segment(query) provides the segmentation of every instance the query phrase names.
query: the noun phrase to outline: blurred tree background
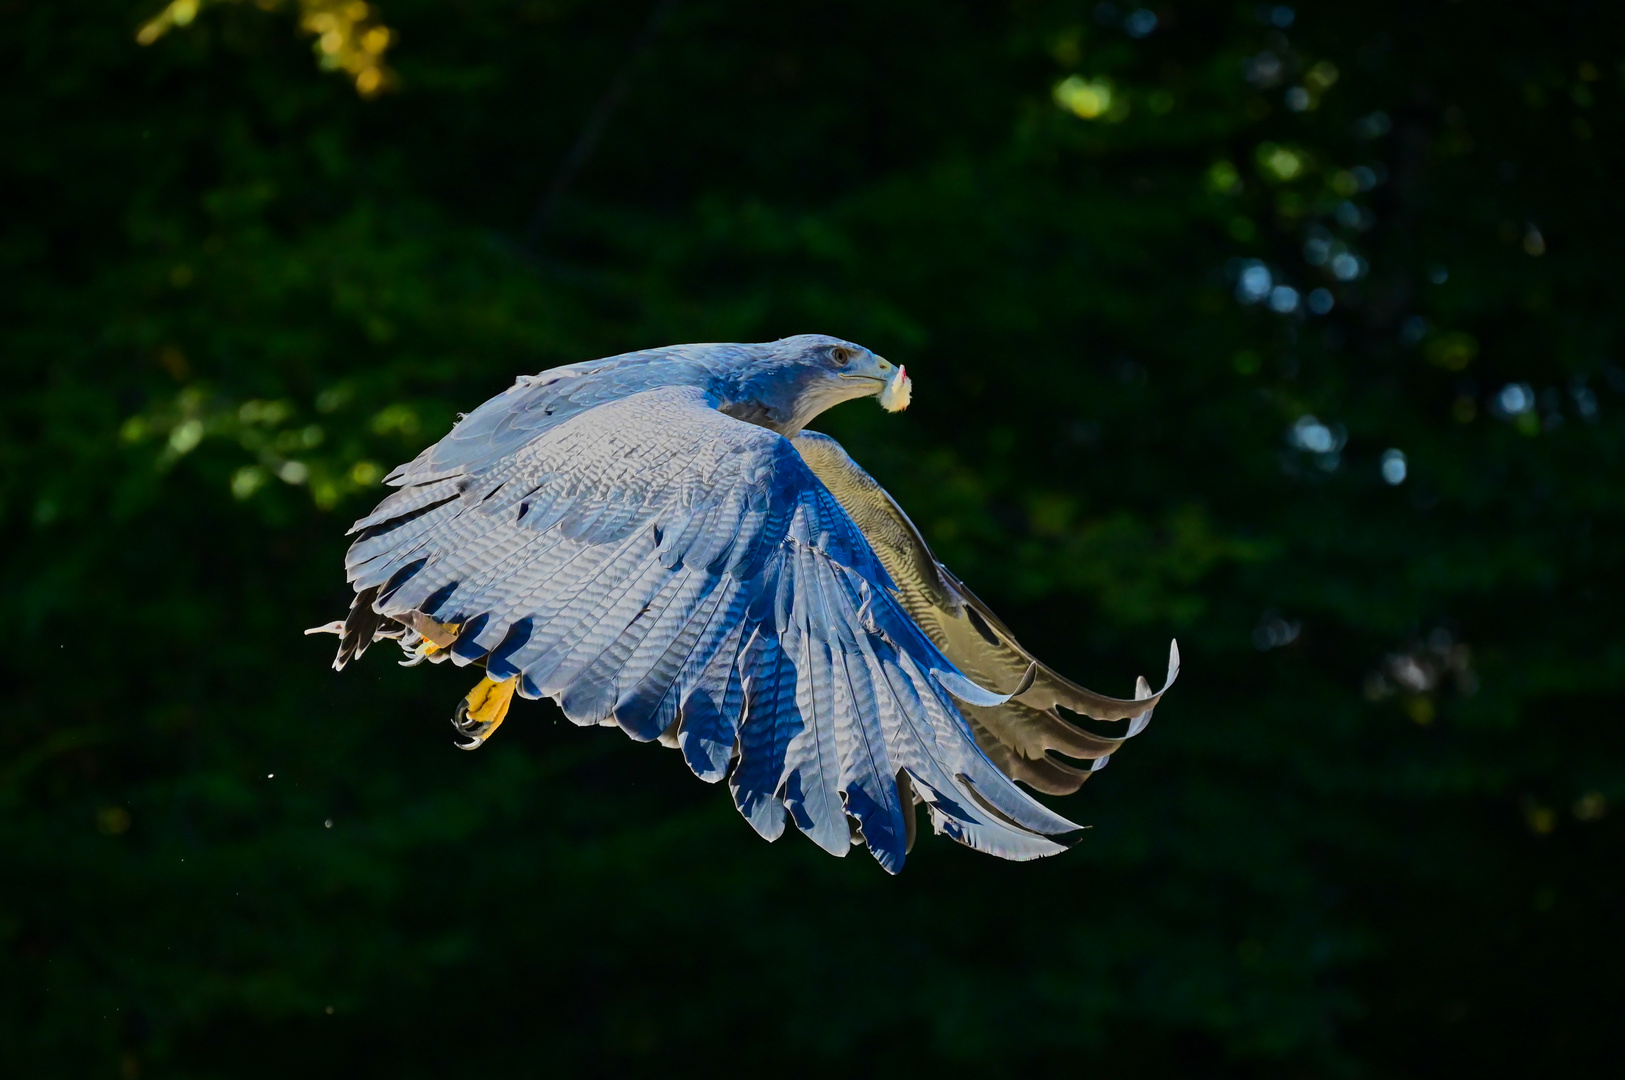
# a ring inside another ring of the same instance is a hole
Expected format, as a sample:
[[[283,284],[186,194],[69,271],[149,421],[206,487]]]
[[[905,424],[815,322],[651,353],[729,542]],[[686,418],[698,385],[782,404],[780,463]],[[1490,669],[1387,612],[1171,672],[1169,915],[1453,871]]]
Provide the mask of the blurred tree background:
[[[1618,1062],[1625,889],[1625,637],[1619,633],[1625,387],[1618,317],[1624,16],[1598,3],[1163,4],[904,0],[881,4],[542,0],[6,1],[3,10],[5,223],[0,244],[0,577],[8,631],[0,693],[0,1069],[12,1076],[664,1075],[725,1070],[965,1075],[1437,1076],[1607,1072]],[[1089,686],[1125,695],[1179,637],[1186,671],[1149,730],[1063,809],[1093,826],[1064,857],[1010,866],[927,836],[896,880],[862,856],[834,861],[797,836],[767,847],[673,755],[526,705],[479,754],[456,753],[447,722],[463,673],[396,669],[382,653],[337,677],[330,639],[299,636],[344,610],[343,531],[381,495],[378,479],[519,373],[666,342],[767,339],[812,330],[862,341],[916,374],[915,406],[900,419],[852,404],[823,419],[1034,650]]]

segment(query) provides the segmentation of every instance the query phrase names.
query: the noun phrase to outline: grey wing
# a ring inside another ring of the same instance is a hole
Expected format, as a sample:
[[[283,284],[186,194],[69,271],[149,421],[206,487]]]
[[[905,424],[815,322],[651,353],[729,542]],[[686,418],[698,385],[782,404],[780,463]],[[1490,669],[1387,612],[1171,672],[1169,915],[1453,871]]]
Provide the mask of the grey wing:
[[[793,443],[814,472],[860,528],[895,583],[897,601],[955,666],[974,682],[1004,694],[1018,689],[1029,672],[1032,686],[1004,704],[961,706],[981,748],[1007,775],[1047,794],[1071,794],[1124,742],[1148,725],[1152,710],[1178,674],[1177,644],[1171,646],[1166,684],[1155,694],[1141,677],[1133,700],[1106,697],[1068,680],[1032,656],[993,612],[937,561],[917,529],[887,492],[830,437],[815,432],[802,432]],[[1100,721],[1128,721],[1111,736],[1088,731],[1062,717],[1060,708]],[[1066,757],[1089,764],[1072,764]]]
[[[446,651],[457,664],[482,663],[493,679],[516,679],[521,696],[553,698],[575,723],[619,726],[634,738],[675,744],[702,780],[728,779],[738,809],[768,839],[783,832],[786,814],[817,843],[837,854],[862,841],[891,872],[900,868],[909,843],[914,800],[924,801],[939,832],[1005,858],[1028,859],[1063,849],[1052,837],[1077,828],[1016,788],[979,749],[955,699],[988,705],[1000,698],[967,682],[894,601],[887,573],[856,526],[781,435],[723,416],[697,388],[674,387],[644,391],[580,411],[504,455],[457,454],[457,464],[401,473],[398,490],[358,524],[346,565],[357,596],[339,662],[364,646],[368,620],[415,627],[422,617],[456,632]]]
[[[586,410],[655,386],[672,383],[674,369],[695,366],[688,347],[668,347],[557,367],[532,375],[520,376],[513,385],[461,418],[452,431],[407,463],[392,471],[386,483],[420,485],[429,481],[478,472],[520,451],[524,446],[553,427]]]

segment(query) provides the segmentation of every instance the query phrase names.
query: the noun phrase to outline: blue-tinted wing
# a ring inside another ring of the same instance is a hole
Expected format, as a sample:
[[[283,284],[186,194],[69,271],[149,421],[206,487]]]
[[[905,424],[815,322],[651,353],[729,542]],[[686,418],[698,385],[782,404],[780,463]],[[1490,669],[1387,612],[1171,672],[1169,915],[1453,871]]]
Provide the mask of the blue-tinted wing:
[[[839,855],[860,838],[890,872],[902,867],[915,797],[926,803],[939,832],[1006,858],[1031,858],[1061,850],[1053,836],[1076,829],[1017,789],[978,748],[954,698],[989,698],[964,679],[894,600],[891,580],[858,528],[786,438],[720,414],[702,389],[667,386],[577,409],[505,454],[427,452],[396,478],[403,487],[360,523],[346,563],[359,603],[373,618],[411,622],[419,614],[459,628],[449,653],[456,663],[484,662],[493,678],[517,677],[523,696],[554,698],[574,723],[618,725],[634,738],[676,744],[695,773],[710,782],[727,776],[739,810],[762,835],[774,839],[788,817],[821,846]],[[492,414],[486,446],[518,429]]]

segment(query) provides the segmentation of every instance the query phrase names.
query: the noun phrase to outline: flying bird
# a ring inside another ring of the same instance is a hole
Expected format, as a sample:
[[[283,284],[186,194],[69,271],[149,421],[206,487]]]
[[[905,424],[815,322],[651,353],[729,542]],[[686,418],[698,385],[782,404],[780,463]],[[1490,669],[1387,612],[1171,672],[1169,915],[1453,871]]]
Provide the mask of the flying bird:
[[[355,595],[347,618],[309,631],[339,634],[338,670],[380,639],[396,639],[408,660],[483,666],[484,676],[456,708],[453,723],[469,750],[487,741],[503,721],[514,696],[552,699],[575,725],[618,726],[634,739],[673,746],[702,781],[727,781],[738,810],[763,838],[777,839],[789,821],[833,855],[863,843],[887,872],[899,872],[914,841],[919,803],[937,833],[1002,858],[1024,860],[1059,852],[1077,828],[1014,783],[1048,794],[1071,794],[1126,739],[1141,731],[1179,668],[1173,644],[1165,686],[1154,694],[1142,676],[1132,699],[1106,698],[1062,677],[1025,651],[1002,622],[938,561],[899,505],[830,437],[804,429],[818,414],[843,401],[874,396],[888,412],[907,407],[913,387],[906,371],[861,346],[824,335],[802,335],[764,344],[679,344],[523,375],[385,480],[397,489],[355,525],[345,567]],[[1103,722],[1090,729],[1062,715],[1062,709]]]

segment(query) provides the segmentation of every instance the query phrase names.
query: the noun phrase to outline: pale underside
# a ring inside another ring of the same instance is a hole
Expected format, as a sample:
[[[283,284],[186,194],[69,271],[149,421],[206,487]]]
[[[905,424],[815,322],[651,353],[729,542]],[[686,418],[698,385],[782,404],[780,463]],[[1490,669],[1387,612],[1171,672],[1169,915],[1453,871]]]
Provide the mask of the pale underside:
[[[519,385],[470,415],[454,432],[390,478],[400,489],[359,522],[347,564],[357,600],[344,624],[338,667],[379,637],[395,637],[417,656],[484,665],[502,696],[549,697],[574,723],[617,725],[634,738],[677,745],[694,773],[711,782],[727,779],[740,813],[766,838],[777,838],[787,818],[832,853],[862,842],[895,873],[914,839],[914,804],[923,802],[937,831],[1004,858],[1028,859],[1060,851],[1074,826],[1013,785],[1012,778],[1046,794],[1072,792],[1122,741],[1144,728],[1159,698],[1142,679],[1132,700],[1097,696],[1036,663],[992,614],[937,562],[895,502],[829,438],[804,431],[792,440],[717,412],[716,401],[695,387],[660,387],[616,396],[593,383],[553,378]],[[1099,735],[1063,718],[1061,708],[1115,724]]]

